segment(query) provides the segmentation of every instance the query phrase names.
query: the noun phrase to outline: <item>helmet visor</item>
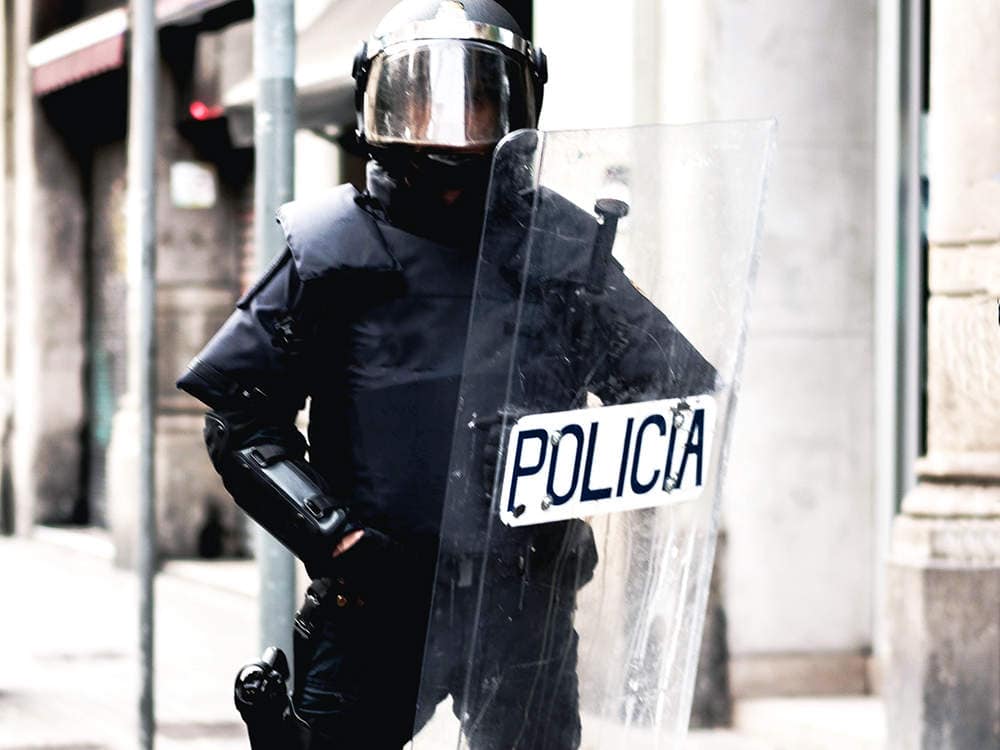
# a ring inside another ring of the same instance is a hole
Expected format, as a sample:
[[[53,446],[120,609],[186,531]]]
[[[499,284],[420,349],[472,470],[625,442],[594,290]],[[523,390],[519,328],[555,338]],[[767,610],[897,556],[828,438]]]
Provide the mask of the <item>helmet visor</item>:
[[[484,43],[448,39],[416,41],[392,46],[373,60],[364,99],[364,126],[366,140],[373,145],[399,144],[417,148],[451,151],[488,151],[510,131],[537,125],[537,114],[533,89],[525,66],[499,49]]]

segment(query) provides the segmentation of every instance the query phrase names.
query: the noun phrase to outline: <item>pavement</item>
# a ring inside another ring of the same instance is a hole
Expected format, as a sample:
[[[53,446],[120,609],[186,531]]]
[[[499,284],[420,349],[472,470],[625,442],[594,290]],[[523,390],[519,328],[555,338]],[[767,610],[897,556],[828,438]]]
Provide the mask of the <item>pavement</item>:
[[[0,750],[135,750],[137,746],[138,629],[137,584],[133,573],[112,566],[110,543],[99,532],[41,529],[29,538],[0,538]],[[248,750],[245,732],[231,701],[232,682],[237,668],[257,656],[256,569],[250,561],[177,561],[166,564],[156,583],[156,701],[158,750]],[[871,697],[757,700],[737,704],[734,731],[693,732],[684,746],[686,750],[880,750],[884,745],[880,703]]]
[[[137,584],[134,574],[112,566],[109,555],[100,554],[95,543],[63,544],[67,539],[51,534],[41,539],[0,539],[0,699],[0,750],[132,750],[137,747],[138,629]],[[232,704],[232,683],[237,667],[253,659],[257,644],[254,598],[236,589],[200,583],[167,572],[157,577],[156,660],[156,696],[158,719],[158,748],[196,750],[247,750],[243,727]],[[253,573],[250,563],[228,563],[234,582]]]

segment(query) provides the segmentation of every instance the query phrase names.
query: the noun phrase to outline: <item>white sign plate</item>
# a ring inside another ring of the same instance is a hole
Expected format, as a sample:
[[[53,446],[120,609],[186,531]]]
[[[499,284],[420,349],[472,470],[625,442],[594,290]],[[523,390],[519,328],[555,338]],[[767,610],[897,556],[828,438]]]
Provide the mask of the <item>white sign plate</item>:
[[[217,199],[217,184],[215,168],[210,164],[198,162],[181,162],[171,163],[170,172],[170,187],[171,199],[174,207],[182,209],[207,209],[215,206]]]
[[[500,518],[507,526],[524,526],[689,501],[698,497],[709,478],[712,442],[717,408],[711,395],[531,415],[520,418],[512,429],[507,445],[500,501]]]

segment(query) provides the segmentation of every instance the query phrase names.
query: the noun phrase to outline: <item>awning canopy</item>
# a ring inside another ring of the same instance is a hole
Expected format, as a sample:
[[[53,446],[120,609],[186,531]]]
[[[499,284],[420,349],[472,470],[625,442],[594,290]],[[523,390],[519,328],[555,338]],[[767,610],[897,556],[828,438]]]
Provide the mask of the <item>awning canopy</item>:
[[[129,27],[129,17],[126,7],[120,7],[69,26],[33,44],[28,50],[27,61],[32,71],[33,91],[39,96],[123,66],[125,62],[125,36]],[[158,22],[162,26],[198,24],[213,17],[229,21],[252,14],[252,3],[248,0],[159,0],[156,5]]]
[[[352,122],[354,117],[354,84],[351,74],[354,56],[361,41],[367,38],[387,11],[396,4],[395,0],[298,0],[297,9],[301,25],[298,36],[296,80],[300,128],[319,128]],[[124,66],[129,16],[124,6],[67,27],[32,45],[28,53],[35,94],[41,95]],[[238,65],[222,65],[239,73],[222,82],[222,103],[233,122],[234,139],[245,144],[252,141],[252,112],[256,89],[252,71],[252,41],[227,46],[227,53],[240,58]],[[250,17],[253,8],[251,0],[157,0],[157,15],[160,26],[199,25],[216,28],[222,18],[227,22]]]
[[[354,82],[351,75],[354,57],[362,41],[367,39],[385,14],[399,0],[332,0],[298,34],[296,80],[299,128],[320,128],[354,122]],[[222,101],[233,126],[234,139],[245,143],[248,133],[252,139],[252,111],[257,87],[252,73],[244,68],[244,76],[230,85],[224,83]]]
[[[128,27],[128,16],[125,8],[118,8],[60,30],[31,46],[27,54],[27,62],[32,71],[33,90],[39,96],[76,82],[114,69],[124,64],[125,50],[125,33]]]

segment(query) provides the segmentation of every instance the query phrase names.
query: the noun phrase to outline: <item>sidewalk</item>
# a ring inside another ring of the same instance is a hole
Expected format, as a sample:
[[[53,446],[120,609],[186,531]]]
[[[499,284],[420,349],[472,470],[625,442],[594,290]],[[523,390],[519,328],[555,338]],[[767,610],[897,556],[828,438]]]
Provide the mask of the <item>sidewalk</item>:
[[[42,530],[35,539],[0,539],[0,750],[136,750],[137,677],[137,584],[132,574],[112,567],[105,542],[86,533]],[[156,664],[157,750],[248,750],[244,729],[232,704],[232,682],[237,668],[257,656],[256,576],[253,562],[171,562],[157,578]],[[878,704],[870,699],[836,699],[820,701],[758,701],[738,706],[737,719],[742,731],[693,733],[686,750],[878,750]]]
[[[87,550],[74,551],[43,541],[0,538],[0,644],[5,655],[0,670],[0,750],[52,749],[67,750],[132,750],[136,747],[138,591],[134,576]],[[246,750],[242,725],[232,705],[231,689],[236,668],[253,658],[257,646],[256,615],[252,597],[213,586],[192,583],[168,573],[157,578],[156,695],[159,724],[158,748],[196,750]]]

